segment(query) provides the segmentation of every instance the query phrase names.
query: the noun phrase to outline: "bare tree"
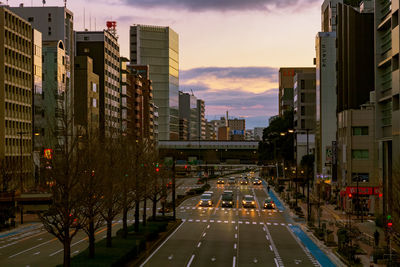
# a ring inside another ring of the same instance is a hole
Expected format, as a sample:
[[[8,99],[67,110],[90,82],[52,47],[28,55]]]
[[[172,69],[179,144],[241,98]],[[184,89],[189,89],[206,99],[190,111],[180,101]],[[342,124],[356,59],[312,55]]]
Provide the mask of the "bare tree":
[[[53,200],[47,212],[38,214],[41,220],[45,229],[59,240],[63,244],[64,250],[64,266],[70,266],[70,252],[71,240],[77,233],[80,228],[80,225],[84,224],[85,217],[83,215],[81,202],[83,195],[78,186],[84,165],[83,159],[79,156],[78,145],[80,141],[79,135],[75,136],[71,136],[70,131],[72,122],[65,114],[58,124],[56,135],[58,142],[53,153],[52,164],[51,168],[48,172],[48,178],[47,183],[49,186],[49,190],[52,194]]]

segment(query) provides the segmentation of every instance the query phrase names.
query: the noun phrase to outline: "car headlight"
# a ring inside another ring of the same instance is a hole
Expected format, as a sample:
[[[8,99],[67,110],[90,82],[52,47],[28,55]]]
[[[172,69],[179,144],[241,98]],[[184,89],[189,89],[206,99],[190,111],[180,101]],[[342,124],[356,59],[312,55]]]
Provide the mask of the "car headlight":
[[[243,199],[242,203],[246,203]]]
[[[223,201],[221,202],[224,204],[227,202]]]
[[[208,201],[208,204],[211,204],[211,201]]]
[[[231,204],[232,204],[232,201],[228,202]]]
[[[252,200],[251,204],[255,204],[254,200],[253,202]]]

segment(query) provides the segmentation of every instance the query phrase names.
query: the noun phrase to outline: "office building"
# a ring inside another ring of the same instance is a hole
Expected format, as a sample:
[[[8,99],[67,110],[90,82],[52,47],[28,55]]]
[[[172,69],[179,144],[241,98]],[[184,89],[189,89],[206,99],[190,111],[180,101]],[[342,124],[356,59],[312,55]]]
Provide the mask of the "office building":
[[[129,72],[127,66],[130,60],[124,57],[121,57],[120,60],[120,113],[121,131],[122,135],[127,135],[128,133],[128,123],[130,123],[129,119],[127,115],[129,113],[128,109],[130,109],[127,104],[129,100],[127,99],[131,97],[129,90],[128,92],[128,88],[130,85],[129,81],[127,77]]]
[[[218,130],[217,125],[215,121],[206,121],[206,139],[204,140],[217,140],[217,134]]]
[[[93,60],[87,56],[77,56],[74,60],[75,63],[74,68],[75,75],[74,96],[75,124],[78,125],[78,133],[83,134],[96,136],[98,133],[100,120],[99,113],[99,76],[93,72]]]
[[[324,0],[323,4],[321,6],[321,32],[336,32],[337,20],[337,3],[341,3],[344,1],[342,0]]]
[[[399,54],[400,35],[399,20],[399,0],[386,0],[382,1],[375,1],[375,19],[374,23],[375,35],[375,97],[376,101],[375,112],[376,139],[378,143],[379,153],[379,160],[378,164],[379,172],[378,176],[383,180],[379,181],[382,185],[381,189],[383,194],[383,213],[385,217],[389,214],[394,218],[394,231],[399,232],[400,215],[400,211],[394,207],[399,207],[400,199],[398,193],[398,189],[400,185],[400,123],[399,125],[400,117],[400,85]]]
[[[278,103],[279,109],[279,116],[283,116],[284,112],[293,109],[293,96],[294,81],[293,79],[296,73],[315,73],[315,68],[309,68],[305,67],[301,68],[294,68],[287,67],[279,69],[279,105]]]
[[[121,130],[120,105],[120,56],[118,40],[114,34],[107,30],[101,31],[91,31],[75,32],[76,48],[76,54],[79,56],[88,56],[93,59],[93,70],[99,77],[99,93],[100,131],[100,135],[114,136],[119,134]]]
[[[199,121],[199,117],[197,103],[197,98],[192,94],[181,92],[179,92],[179,115],[180,119],[184,119],[182,123],[186,122],[187,124],[187,135],[185,140],[198,140],[199,132],[198,127]]]
[[[32,47],[35,42],[33,38],[41,35],[35,34],[30,23],[21,17],[4,7],[0,7],[0,66],[2,66],[0,73],[0,155],[1,165],[4,171],[12,174],[14,179],[8,184],[8,188],[16,188],[24,190],[33,186],[32,151],[32,99],[34,80],[34,56]],[[22,182],[20,185],[20,178]],[[19,179],[16,178],[20,175]]]
[[[336,146],[336,136],[337,122],[336,109],[337,105],[336,82],[336,32],[318,32],[316,39],[316,107],[315,138],[316,144],[315,157],[316,177],[324,177],[325,180],[331,180],[336,181],[337,176],[332,173],[336,171],[334,159],[331,155],[332,151],[332,146]]]
[[[375,124],[374,120],[375,114],[373,103],[368,103],[357,109],[350,109],[338,113],[338,184],[342,187],[341,200],[340,204],[342,208],[349,211],[356,210],[348,194],[357,195],[357,180],[360,192],[359,198],[364,207],[365,211],[372,214],[379,211],[379,188],[377,148],[375,140]]]
[[[315,124],[316,96],[316,79],[315,68],[314,72],[308,73],[296,73],[294,77],[294,98],[293,102],[294,108],[294,128],[298,131],[304,131],[307,129],[311,132],[315,132]]]
[[[130,27],[130,56],[131,64],[138,65],[149,65],[150,80],[152,80],[152,84],[154,91],[154,103],[158,106],[159,118],[159,135],[160,140],[177,140],[179,137],[179,36],[169,27],[165,27],[142,25],[134,25]]]
[[[179,140],[188,140],[189,132],[189,123],[187,119],[183,118],[182,117],[179,121]]]

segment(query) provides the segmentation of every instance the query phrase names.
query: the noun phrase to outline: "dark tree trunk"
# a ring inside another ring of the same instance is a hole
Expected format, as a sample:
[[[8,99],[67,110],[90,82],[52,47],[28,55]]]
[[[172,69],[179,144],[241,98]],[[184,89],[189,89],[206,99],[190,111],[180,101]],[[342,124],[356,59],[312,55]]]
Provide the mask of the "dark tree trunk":
[[[64,257],[63,266],[65,267],[69,267],[70,265],[70,258],[71,254],[70,247],[70,243],[71,241],[69,237],[69,228],[68,230],[68,234],[65,239],[64,242]]]
[[[123,238],[127,238],[128,232],[127,219],[128,209],[125,205],[123,208]]]
[[[143,226],[146,226],[146,216],[147,218],[146,210],[147,204],[146,206],[147,202],[146,204],[146,199],[144,200],[143,211]]]
[[[91,218],[89,224],[89,258],[94,258],[95,254],[95,233],[94,224],[94,220],[95,219]]]
[[[135,206],[135,219],[134,226],[135,232],[138,232],[139,230],[139,213],[140,203],[137,199],[136,201]]]
[[[153,198],[152,201],[153,204],[152,211],[153,220],[155,221],[156,219],[156,207],[157,203],[156,198]]]
[[[112,220],[107,220],[107,234],[106,247],[112,247]]]

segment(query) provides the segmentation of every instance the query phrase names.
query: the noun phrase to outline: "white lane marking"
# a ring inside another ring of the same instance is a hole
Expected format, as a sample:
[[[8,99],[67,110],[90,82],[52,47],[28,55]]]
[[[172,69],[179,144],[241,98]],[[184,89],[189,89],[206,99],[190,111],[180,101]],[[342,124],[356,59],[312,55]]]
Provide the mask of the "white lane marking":
[[[200,222],[200,220],[198,219],[196,219],[196,222]]]
[[[217,223],[221,223],[223,221],[219,220],[218,219]]]
[[[273,251],[273,249],[271,245],[269,245],[270,250]]]
[[[288,226],[292,226],[291,222],[290,224],[289,222]]]
[[[246,221],[245,224],[250,224],[250,222]]]
[[[210,220],[211,223],[215,222],[213,221],[215,220]]]
[[[277,224],[279,223],[274,223],[275,226],[279,225]]]
[[[228,221],[224,221],[224,223],[228,223]]]
[[[210,227],[210,225],[207,225],[207,229],[211,228]]]
[[[203,220],[202,222],[207,222],[207,220]]]
[[[73,246],[86,240],[86,238],[83,239],[81,239],[81,240],[76,242],[72,244],[71,245],[72,248]],[[50,257],[53,256],[58,253],[64,250],[65,249],[61,249],[49,255]]]
[[[286,224],[282,223],[281,222],[281,226],[284,226]]]
[[[258,223],[256,222],[251,223],[254,225],[255,225]]]
[[[193,222],[193,219],[190,219],[187,221],[192,222]]]
[[[201,236],[205,237],[206,235],[206,233],[202,233],[204,234]]]
[[[201,242],[199,242],[197,246],[199,248],[201,246]]]
[[[190,259],[186,267],[190,267],[191,264],[195,256],[195,254],[193,254]]]
[[[244,222],[240,221],[237,223],[241,224]]]
[[[279,267],[279,265],[276,258],[274,258],[275,263],[277,267]]]
[[[271,225],[272,224],[268,222],[267,225]]]
[[[263,222],[259,222],[260,225],[263,225]]]
[[[233,265],[231,266],[236,267],[236,256],[233,256]]]
[[[45,242],[30,248],[22,251],[13,255],[12,255],[7,258],[12,258],[26,252],[41,246],[56,240],[52,239],[50,240]]]
[[[239,229],[237,228],[239,227],[235,226],[235,230]]]
[[[197,208],[196,207],[192,207],[193,210]],[[200,207],[200,209],[201,209],[201,208]]]
[[[184,223],[183,221],[174,231],[172,234],[167,237],[157,249],[153,251],[153,253],[139,266],[142,267],[151,259],[154,254],[156,254],[161,247],[175,234]],[[193,256],[194,258],[194,255]]]
[[[267,236],[266,234],[266,239],[269,240],[268,234]]]
[[[187,219],[182,219],[183,222],[187,221],[185,220]]]
[[[237,248],[237,244],[235,242],[234,247],[235,250]]]
[[[237,239],[237,234],[235,234],[235,239]]]
[[[36,255],[40,254],[40,251],[37,252],[32,255]]]
[[[235,221],[231,221],[232,225],[233,224],[237,223]]]
[[[280,266],[283,267],[284,265],[282,260],[276,247],[271,235],[267,226],[265,226],[266,228],[267,235],[269,236],[269,240],[271,244],[270,246],[272,247],[275,257],[276,261],[275,261],[278,267]]]

